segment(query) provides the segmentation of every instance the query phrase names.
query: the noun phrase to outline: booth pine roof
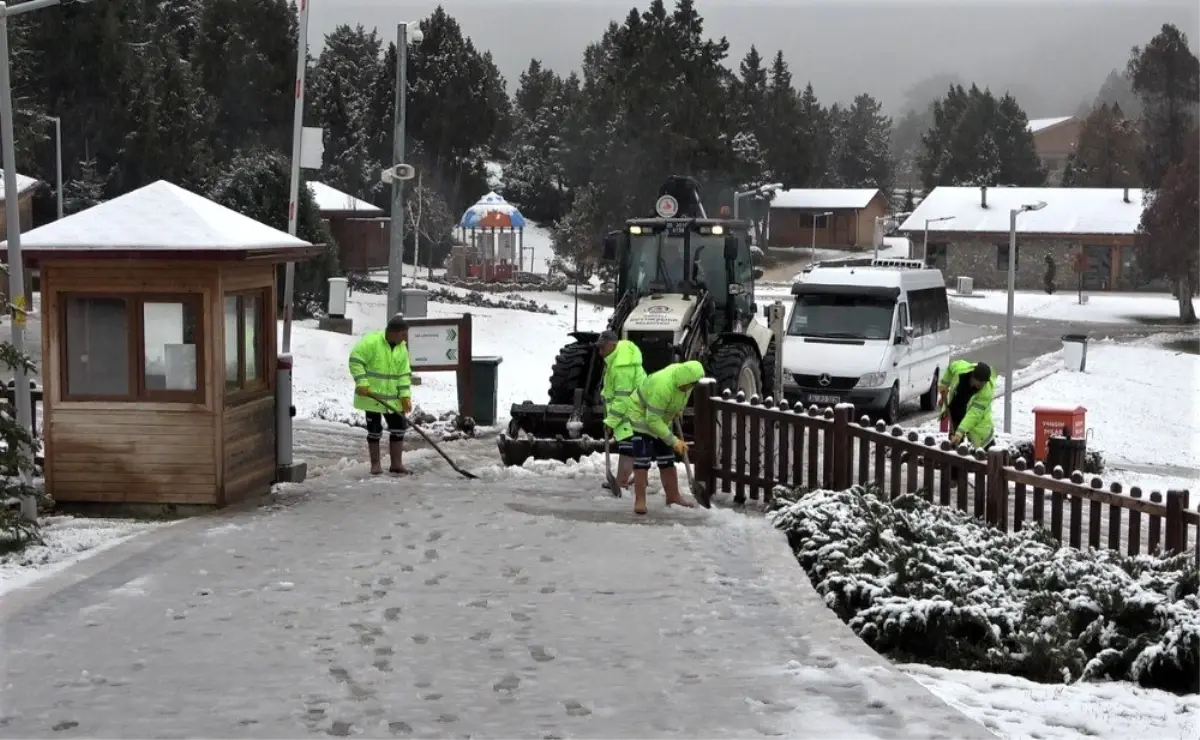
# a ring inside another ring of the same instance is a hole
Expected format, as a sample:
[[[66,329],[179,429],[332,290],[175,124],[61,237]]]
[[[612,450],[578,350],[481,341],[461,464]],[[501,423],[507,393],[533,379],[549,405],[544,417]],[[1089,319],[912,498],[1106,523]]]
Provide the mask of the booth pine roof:
[[[312,250],[312,245],[308,242],[266,225],[164,180],[160,180],[80,212],[21,234],[21,246],[32,252],[55,252],[94,253],[135,251],[174,252],[241,252],[263,251]]]

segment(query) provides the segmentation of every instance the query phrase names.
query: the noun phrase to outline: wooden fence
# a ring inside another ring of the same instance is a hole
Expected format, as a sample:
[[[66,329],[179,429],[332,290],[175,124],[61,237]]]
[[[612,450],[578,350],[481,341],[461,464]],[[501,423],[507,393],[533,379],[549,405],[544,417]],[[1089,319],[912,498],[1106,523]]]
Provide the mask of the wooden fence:
[[[1189,509],[1189,491],[1152,492],[1147,496],[1136,486],[1126,493],[1118,482],[1106,487],[1100,478],[1056,469],[1048,472],[1040,462],[1031,467],[1021,458],[1010,462],[1006,450],[972,450],[895,426],[854,419],[854,408],[847,404],[825,409],[767,405],[757,400],[715,394],[715,384],[706,378],[695,389],[695,475],[714,493],[734,493],[734,503],[760,499],[769,503],[775,487],[843,490],[857,484],[872,485],[890,497],[916,492],[932,503],[955,507],[1006,531],[1018,531],[1032,523],[1046,527],[1054,538],[1070,546],[1124,550],[1129,554],[1183,552],[1193,547],[1200,565],[1200,511]]]

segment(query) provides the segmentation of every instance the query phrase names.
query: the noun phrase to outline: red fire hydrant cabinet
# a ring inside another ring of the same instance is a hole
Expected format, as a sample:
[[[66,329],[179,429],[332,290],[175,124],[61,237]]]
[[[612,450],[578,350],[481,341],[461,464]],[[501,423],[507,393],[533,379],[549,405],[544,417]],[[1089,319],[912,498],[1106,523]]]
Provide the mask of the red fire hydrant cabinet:
[[[1082,439],[1086,434],[1086,408],[1080,406],[1075,408],[1055,407],[1037,407],[1033,409],[1035,424],[1034,451],[1037,460],[1043,461],[1047,458],[1050,436],[1061,436],[1073,439]]]

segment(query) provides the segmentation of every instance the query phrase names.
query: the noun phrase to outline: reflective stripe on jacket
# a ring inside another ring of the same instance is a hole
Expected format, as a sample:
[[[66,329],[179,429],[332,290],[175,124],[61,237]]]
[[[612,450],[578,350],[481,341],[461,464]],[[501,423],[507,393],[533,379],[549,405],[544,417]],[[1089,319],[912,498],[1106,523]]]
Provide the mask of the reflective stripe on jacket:
[[[704,369],[700,362],[692,361],[672,364],[648,376],[634,395],[630,410],[630,419],[634,433],[648,434],[658,438],[671,445],[678,441],[671,428],[671,422],[682,414],[688,403],[690,391],[680,391],[679,386],[694,384],[704,377]]]
[[[411,396],[411,373],[409,355],[406,343],[402,342],[393,347],[388,344],[384,330],[365,334],[351,351],[348,365],[356,388],[368,386],[373,394],[388,402],[396,411],[400,411],[400,399]],[[385,413],[391,413],[383,405],[371,398],[355,395],[354,406],[357,410]]]
[[[993,368],[991,378],[973,393],[969,401],[966,414],[954,433],[962,434],[974,447],[982,447],[992,440],[994,433],[994,425],[992,415],[992,405],[994,398],[997,375]],[[939,388],[947,391],[942,411],[948,409],[959,383],[961,377],[974,371],[976,364],[965,360],[954,360],[947,368],[939,382]]]
[[[647,377],[642,365],[642,356],[639,348],[630,340],[620,340],[613,351],[603,359],[606,366],[602,388],[602,397],[606,410],[605,425],[611,429],[615,440],[625,440],[633,435],[633,429],[629,419],[633,395]]]

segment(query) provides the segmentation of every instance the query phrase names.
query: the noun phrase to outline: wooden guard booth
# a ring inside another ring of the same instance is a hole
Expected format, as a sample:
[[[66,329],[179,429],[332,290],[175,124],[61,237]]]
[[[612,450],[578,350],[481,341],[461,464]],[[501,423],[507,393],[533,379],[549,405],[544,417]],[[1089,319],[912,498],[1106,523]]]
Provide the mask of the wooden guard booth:
[[[159,181],[23,235],[26,262],[41,269],[45,471],[47,491],[57,502],[137,509],[144,505],[174,509],[224,506],[267,493],[276,476],[276,267],[280,262],[308,259],[322,250],[165,181]]]

